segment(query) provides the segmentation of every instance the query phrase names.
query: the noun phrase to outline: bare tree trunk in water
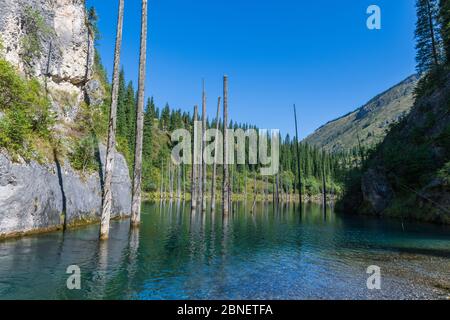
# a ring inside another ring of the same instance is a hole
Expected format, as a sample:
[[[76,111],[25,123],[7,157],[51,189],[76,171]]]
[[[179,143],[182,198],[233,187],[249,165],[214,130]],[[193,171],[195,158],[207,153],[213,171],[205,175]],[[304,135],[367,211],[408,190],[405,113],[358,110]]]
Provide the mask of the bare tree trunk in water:
[[[296,137],[295,141],[296,145],[297,163],[298,177],[297,175],[298,187],[299,200],[300,208],[302,205],[302,188],[301,169],[300,151],[299,147],[298,128],[297,118],[296,107],[294,103],[294,111],[295,123]]]
[[[275,188],[275,178],[276,180],[275,176],[272,176],[272,201],[274,205],[276,203]]]
[[[247,173],[245,169],[244,174],[244,204],[246,203],[247,199]]]
[[[284,197],[284,192],[283,177],[282,175],[283,171],[281,166],[280,169],[281,167],[280,182],[280,189],[281,197],[281,201],[283,204],[285,200]]]
[[[197,179],[197,170],[196,159],[197,155],[195,145],[196,147],[196,127],[195,122],[197,121],[198,117],[198,107],[194,105],[193,125],[194,147],[192,148],[193,152],[192,157],[192,166],[191,187],[191,212],[195,213],[197,202],[197,195],[196,197],[197,187],[196,183]]]
[[[230,208],[231,212],[233,212],[232,203],[232,196],[234,192],[234,172],[235,170],[234,165],[231,165],[231,169],[230,186],[230,196],[229,194],[230,200]]]
[[[183,181],[183,200],[186,200],[186,170],[185,165],[182,165],[182,169]]]
[[[254,183],[254,198],[252,207],[251,212],[253,213],[255,212],[255,208],[257,199],[257,178],[256,180],[257,174],[255,170]]]
[[[203,80],[202,106],[202,153],[201,157],[202,167],[202,197],[201,195],[202,203],[202,212],[205,212],[207,203],[206,203],[207,181],[207,166],[205,161],[204,163],[203,155],[206,145],[205,141],[206,125],[206,98],[205,85]]]
[[[325,154],[326,153],[322,152],[322,187],[323,199],[323,203],[324,213],[326,213],[327,207],[327,194],[326,185],[325,166]]]
[[[132,209],[131,226],[137,226],[140,224],[141,214],[141,191],[142,169],[142,156],[143,134],[143,124],[144,102],[145,81],[146,69],[147,38],[147,34],[148,0],[142,0],[141,37],[139,71],[138,97],[137,101],[136,120],[136,133],[135,154],[134,169],[133,190]]]
[[[177,168],[177,199],[180,200],[181,198],[181,165],[178,165]]]
[[[276,180],[276,201],[277,205],[278,205],[280,201],[279,192],[279,177],[280,177],[279,173],[277,173]]]
[[[174,182],[174,170],[172,168],[172,164],[170,159],[169,161],[168,169],[169,183],[169,192],[170,200],[174,199],[173,198]]]
[[[119,6],[116,39],[114,59],[113,84],[112,85],[112,99],[110,108],[110,112],[108,134],[108,139],[106,155],[105,172],[105,177],[103,191],[101,222],[99,238],[104,240],[109,238],[109,228],[112,203],[112,192],[111,188],[114,164],[115,146],[116,142],[115,135],[116,131],[117,115],[118,92],[119,88],[119,76],[120,58],[122,39],[123,20],[124,4],[124,0],[119,0]]]
[[[268,195],[269,191],[268,186],[268,178],[266,175],[265,180],[265,202],[268,202]]]
[[[226,216],[229,214],[229,200],[230,190],[229,191],[230,184],[229,186],[228,160],[229,156],[228,155],[229,152],[228,147],[228,134],[227,130],[228,126],[228,77],[224,75],[223,82],[223,109],[224,115],[223,114],[224,145],[224,149],[223,156],[224,154],[223,175],[223,188],[222,192],[223,194],[222,198],[223,204],[223,215]]]
[[[213,169],[212,181],[211,198],[211,211],[214,212],[216,204],[216,182],[218,155],[218,136],[220,123],[219,119],[220,113],[220,109],[221,97],[218,97],[217,111],[216,116],[216,125],[215,146],[215,151]]]
[[[160,190],[160,196],[161,200],[164,198],[163,195],[164,177],[164,166],[162,161],[161,173],[161,177]]]

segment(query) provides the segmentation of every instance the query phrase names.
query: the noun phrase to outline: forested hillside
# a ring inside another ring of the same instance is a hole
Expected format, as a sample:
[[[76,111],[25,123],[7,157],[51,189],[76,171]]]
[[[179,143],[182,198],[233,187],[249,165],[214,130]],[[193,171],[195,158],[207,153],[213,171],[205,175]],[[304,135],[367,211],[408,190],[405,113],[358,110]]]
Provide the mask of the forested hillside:
[[[403,117],[408,114],[414,103],[414,89],[417,83],[418,77],[413,75],[391,88],[370,100],[367,104],[344,116],[329,122],[318,129],[312,134],[305,139],[305,142],[323,148],[328,151],[333,152],[339,152],[351,150],[360,146],[367,148],[373,147],[383,139],[391,126],[397,122]]]
[[[393,127],[383,142],[369,154],[365,154],[362,167],[354,170],[348,176],[345,195],[340,205],[346,212],[361,213],[429,221],[450,224],[450,50],[450,1],[417,1],[418,18],[416,35],[417,43],[417,68],[422,77],[415,91],[416,101],[410,114]],[[427,10],[430,2],[433,10]]]

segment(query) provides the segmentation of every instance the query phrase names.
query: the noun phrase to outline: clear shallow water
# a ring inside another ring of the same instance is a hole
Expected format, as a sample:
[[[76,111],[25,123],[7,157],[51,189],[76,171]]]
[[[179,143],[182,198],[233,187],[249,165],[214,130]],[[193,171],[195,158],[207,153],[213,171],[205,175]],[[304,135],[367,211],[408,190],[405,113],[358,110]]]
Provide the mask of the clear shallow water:
[[[320,207],[315,205],[304,206],[302,213],[292,206],[275,211],[271,205],[264,207],[259,203],[256,215],[250,214],[243,204],[235,204],[235,213],[224,220],[219,212],[213,216],[209,213],[191,216],[188,204],[158,204],[144,203],[141,229],[130,232],[128,220],[112,223],[110,241],[98,244],[98,225],[61,233],[54,233],[0,242],[0,298],[5,299],[267,299],[384,299],[447,298],[450,279],[450,228],[431,225],[410,224],[393,221],[335,215],[329,208],[325,216]],[[367,277],[366,270],[369,265],[379,265],[382,273],[382,290],[368,290],[366,284]],[[70,265],[78,265],[81,269],[81,290],[68,291],[66,268]]]

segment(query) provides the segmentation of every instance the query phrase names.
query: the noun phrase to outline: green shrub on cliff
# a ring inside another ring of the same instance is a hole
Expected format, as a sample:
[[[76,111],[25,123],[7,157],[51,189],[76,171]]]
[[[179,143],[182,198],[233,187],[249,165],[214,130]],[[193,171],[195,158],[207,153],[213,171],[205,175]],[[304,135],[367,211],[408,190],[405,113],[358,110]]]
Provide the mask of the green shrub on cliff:
[[[44,49],[42,43],[42,39],[47,38],[52,35],[52,31],[41,14],[30,6],[27,6],[24,10],[21,18],[22,20],[22,25],[24,29],[24,35],[21,41],[21,48],[20,55],[27,68],[27,73],[31,75],[31,72],[33,61],[41,58]]]
[[[54,122],[54,117],[50,109],[50,103],[46,96],[44,91],[38,81],[34,79],[26,80],[20,77],[14,67],[5,60],[0,59],[0,147],[5,148],[15,155],[20,155],[27,159],[31,158],[34,154],[37,157],[35,145],[45,143],[51,141],[51,134],[50,129]]]

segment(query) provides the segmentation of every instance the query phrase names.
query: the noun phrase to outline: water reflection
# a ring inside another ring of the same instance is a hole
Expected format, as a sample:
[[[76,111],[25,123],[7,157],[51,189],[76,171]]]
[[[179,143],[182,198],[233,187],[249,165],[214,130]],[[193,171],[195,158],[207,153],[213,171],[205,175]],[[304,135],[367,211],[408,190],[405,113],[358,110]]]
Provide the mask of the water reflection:
[[[196,211],[191,214],[190,203],[176,201],[155,203],[144,203],[141,229],[130,229],[128,220],[111,223],[111,239],[105,242],[98,242],[98,226],[58,233],[0,242],[0,298],[53,299],[179,299],[340,298],[367,298],[365,268],[375,262],[390,270],[414,270],[414,277],[427,277],[446,278],[450,269],[450,235],[448,228],[425,225],[405,224],[403,232],[400,222],[365,218],[348,217],[335,215],[331,207],[326,210],[314,204],[299,205],[286,203],[277,205],[258,203],[254,214],[250,213],[251,205],[233,201],[233,209],[229,216],[223,217],[217,208],[216,213]],[[393,277],[385,280],[386,290],[376,294],[380,297],[403,298],[418,290],[428,295],[433,289]],[[77,264],[82,270],[82,290],[69,291],[66,287],[67,266]],[[431,260],[422,257],[432,256]]]

